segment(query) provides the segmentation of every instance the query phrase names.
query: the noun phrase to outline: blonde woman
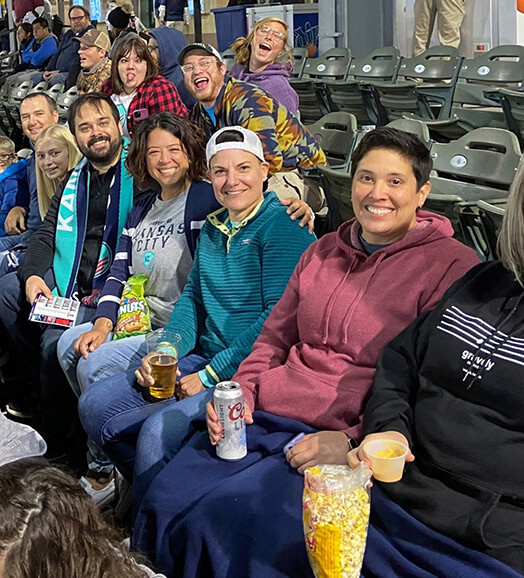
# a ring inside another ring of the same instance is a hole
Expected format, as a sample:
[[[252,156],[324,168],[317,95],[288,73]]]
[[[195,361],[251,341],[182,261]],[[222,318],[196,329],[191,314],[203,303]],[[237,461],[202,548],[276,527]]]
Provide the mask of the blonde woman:
[[[60,183],[67,173],[75,167],[81,159],[81,155],[69,130],[61,125],[52,125],[41,132],[35,142],[35,155],[36,161],[35,166],[38,201],[40,215],[43,220],[49,208],[50,202]],[[0,252],[0,277],[16,270],[23,263],[27,244],[19,244],[7,250]]]
[[[36,176],[39,211],[43,220],[49,208],[50,202],[60,183],[69,171],[77,165],[82,156],[76,145],[71,132],[65,127],[61,125],[52,125],[42,131],[35,142]]]
[[[278,18],[270,17],[258,22],[248,36],[237,39],[230,47],[236,52],[236,63],[229,72],[231,76],[245,82],[253,84],[266,91],[291,112],[295,115],[298,109],[298,95],[290,85],[288,80],[293,66],[293,58],[287,42],[288,38],[288,27],[286,23]]]

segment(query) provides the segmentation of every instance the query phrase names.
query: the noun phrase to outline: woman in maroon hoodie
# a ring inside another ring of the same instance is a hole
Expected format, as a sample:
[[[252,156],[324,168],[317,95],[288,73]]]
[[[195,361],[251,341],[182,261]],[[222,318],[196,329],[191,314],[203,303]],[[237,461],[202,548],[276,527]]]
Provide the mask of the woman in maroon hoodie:
[[[415,136],[390,128],[381,128],[365,135],[352,158],[352,200],[355,218],[313,244],[301,258],[280,301],[268,317],[249,357],[241,364],[234,380],[241,384],[246,402],[248,457],[229,465],[209,457],[210,452],[197,433],[157,478],[146,495],[137,518],[135,544],[150,552],[164,571],[183,570],[182,576],[198,576],[204,565],[209,575],[221,576],[225,550],[232,559],[238,556],[249,569],[243,576],[307,576],[310,571],[303,542],[301,515],[302,474],[305,468],[320,464],[345,464],[347,451],[360,440],[363,410],[370,391],[377,358],[385,345],[420,314],[432,308],[450,285],[479,261],[473,251],[452,238],[453,230],[447,218],[420,210],[430,190],[429,176],[432,165],[429,151]],[[208,404],[207,425],[212,444],[216,444],[221,433],[213,404]],[[281,448],[297,433],[307,434],[284,456]],[[222,518],[216,514],[216,504],[239,503]],[[149,525],[154,517],[156,543],[152,545]],[[211,547],[218,536],[227,541],[218,548]],[[236,527],[234,536],[224,531],[225,527]],[[211,506],[215,515],[206,515]]]

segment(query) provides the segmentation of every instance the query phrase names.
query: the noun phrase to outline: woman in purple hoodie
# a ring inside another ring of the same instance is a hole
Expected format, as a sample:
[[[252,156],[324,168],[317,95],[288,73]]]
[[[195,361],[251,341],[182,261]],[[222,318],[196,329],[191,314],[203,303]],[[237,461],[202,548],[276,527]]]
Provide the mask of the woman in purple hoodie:
[[[304,469],[319,464],[345,464],[348,451],[360,441],[363,411],[370,392],[377,359],[384,346],[420,314],[433,308],[450,285],[479,261],[473,251],[452,238],[453,230],[447,218],[420,210],[431,187],[429,178],[432,162],[428,149],[414,136],[385,126],[366,135],[353,155],[351,195],[355,217],[311,246],[302,256],[280,301],[275,305],[249,355],[240,366],[233,379],[241,384],[245,396],[248,456],[235,463],[226,463],[216,458],[204,431],[193,436],[157,477],[145,495],[136,520],[134,540],[139,550],[147,551],[165,572],[183,577],[241,575],[224,572],[230,559],[251,578],[271,576],[311,576],[304,545],[301,501]],[[214,446],[222,433],[211,402],[207,414],[207,430]],[[282,449],[299,432],[305,436],[284,456]]]
[[[297,94],[290,85],[288,80],[293,67],[292,62],[293,58],[287,43],[288,33],[288,27],[286,23],[276,17],[269,17],[258,22],[246,38],[242,37],[236,40],[231,47],[236,53],[236,63],[230,71],[230,75],[239,80],[253,84],[266,91],[293,114],[297,113],[299,100]]]

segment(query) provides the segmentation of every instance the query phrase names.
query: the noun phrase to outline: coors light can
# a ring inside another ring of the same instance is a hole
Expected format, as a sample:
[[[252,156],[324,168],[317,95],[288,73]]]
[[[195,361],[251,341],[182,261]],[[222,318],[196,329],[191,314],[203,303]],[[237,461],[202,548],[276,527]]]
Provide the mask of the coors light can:
[[[247,452],[245,424],[244,415],[244,396],[239,384],[232,381],[223,381],[216,385],[214,393],[214,407],[218,416],[219,422],[223,428],[223,438],[218,442],[217,449],[217,456],[222,459],[231,461],[241,459],[246,456]]]

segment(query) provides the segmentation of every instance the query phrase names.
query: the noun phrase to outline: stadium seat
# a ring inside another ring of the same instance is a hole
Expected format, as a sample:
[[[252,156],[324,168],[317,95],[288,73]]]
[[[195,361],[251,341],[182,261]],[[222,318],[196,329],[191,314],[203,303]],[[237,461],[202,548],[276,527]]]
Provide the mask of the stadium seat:
[[[336,230],[340,224],[350,219],[354,216],[351,200],[351,177],[349,172],[331,167],[317,166],[319,172],[322,185],[325,194],[328,207],[328,216],[329,224],[325,232]]]
[[[372,97],[373,93],[369,91],[369,81],[375,81],[394,82],[396,78],[401,59],[399,50],[394,47],[383,47],[375,50],[365,57],[352,60],[349,71],[349,78],[344,81],[324,81],[326,96],[332,110],[348,112],[355,115],[359,126],[379,123],[377,111]]]
[[[372,85],[376,93],[382,123],[401,118],[410,113],[422,119],[445,119],[449,118],[455,88],[462,59],[459,57],[457,49],[447,46],[436,46],[429,49],[417,57],[413,58],[406,58],[401,61],[396,82],[376,82]]]
[[[331,111],[330,104],[326,101],[323,82],[327,80],[344,80],[348,73],[351,61],[351,51],[347,48],[334,48],[327,51],[317,58],[308,58],[305,63],[301,78],[290,78],[290,83],[299,96],[299,104],[300,118],[304,124],[310,124],[317,121],[323,116]]]
[[[451,220],[458,238],[465,242],[460,226],[458,214],[455,205],[464,202],[473,202],[506,197],[516,172],[521,153],[520,145],[516,136],[508,130],[492,128],[480,128],[472,131],[455,141],[448,143],[433,143],[431,149],[434,164],[431,176],[432,189],[425,203],[425,209],[447,216]]]
[[[228,71],[232,70],[231,69],[235,63],[235,59],[236,55],[235,51],[231,49],[224,50],[221,54],[223,60],[226,65]]]
[[[304,47],[297,47],[292,50],[293,60],[293,69],[291,73],[290,77],[296,79],[301,79],[302,77],[305,64],[308,57],[308,50]]]
[[[342,166],[346,167],[349,162],[357,129],[357,121],[355,116],[349,113],[343,112],[334,112],[324,116],[315,123],[306,127],[325,152],[330,167]]]
[[[45,92],[56,102],[56,101],[58,97],[64,90],[64,84],[62,83],[56,83]]]
[[[56,102],[59,115],[61,121],[66,123],[68,111],[70,106],[78,96],[78,89],[76,85],[68,90],[58,95]]]

